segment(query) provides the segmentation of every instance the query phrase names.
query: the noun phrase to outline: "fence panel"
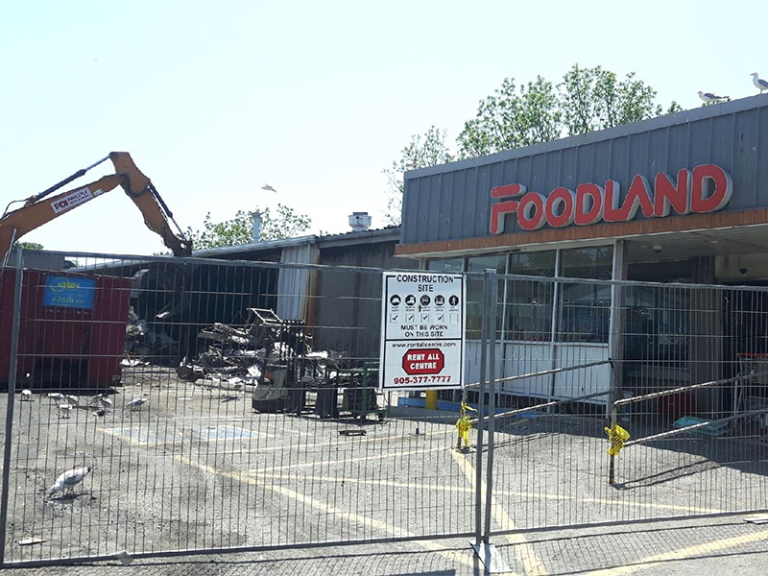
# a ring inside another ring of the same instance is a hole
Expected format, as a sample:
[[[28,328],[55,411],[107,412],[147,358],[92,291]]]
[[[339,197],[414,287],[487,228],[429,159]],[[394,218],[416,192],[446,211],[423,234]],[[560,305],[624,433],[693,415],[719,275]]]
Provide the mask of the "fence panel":
[[[475,507],[473,478],[455,457],[455,422],[390,417],[389,409],[399,398],[377,394],[382,270],[201,260],[54,253],[49,269],[23,270],[15,397],[9,441],[7,538],[3,559],[8,566],[113,557],[123,551],[132,557],[433,538],[471,534]],[[4,269],[0,291],[2,337],[12,334],[14,269]],[[8,378],[6,347],[0,357],[0,376]],[[275,310],[293,310],[297,317],[279,318]]]
[[[739,288],[710,286],[500,276],[505,286],[505,300],[497,305],[501,319],[495,339],[504,354],[498,387],[504,392],[499,401],[509,414],[497,417],[492,494],[509,516],[502,522],[494,518],[494,533],[607,523],[645,522],[670,517],[682,518],[764,510],[768,491],[768,387],[768,290],[758,287]],[[609,458],[606,428],[613,422],[632,436],[615,459]],[[618,401],[612,422],[609,418],[614,397]],[[617,327],[610,333],[612,312]],[[612,292],[620,299],[612,307]],[[613,483],[607,482],[613,464]]]

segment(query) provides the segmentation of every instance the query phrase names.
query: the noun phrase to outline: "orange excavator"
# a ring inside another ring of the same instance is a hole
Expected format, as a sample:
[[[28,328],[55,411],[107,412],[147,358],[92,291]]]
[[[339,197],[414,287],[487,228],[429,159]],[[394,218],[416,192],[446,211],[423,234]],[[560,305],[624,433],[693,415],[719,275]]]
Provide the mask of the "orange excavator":
[[[9,204],[0,220],[0,261],[5,262],[12,245],[25,234],[41,226],[79,206],[120,186],[143,214],[145,223],[149,229],[160,235],[165,245],[177,256],[190,256],[192,249],[191,241],[185,239],[171,212],[149,178],[139,170],[128,152],[112,152],[107,156],[90,166],[80,170],[53,186],[25,200],[14,201]],[[115,169],[115,174],[108,175],[81,187],[51,196],[55,192],[107,160],[111,160]],[[24,202],[24,206],[11,211],[8,210],[15,202]],[[177,228],[178,235],[171,230],[169,220]]]

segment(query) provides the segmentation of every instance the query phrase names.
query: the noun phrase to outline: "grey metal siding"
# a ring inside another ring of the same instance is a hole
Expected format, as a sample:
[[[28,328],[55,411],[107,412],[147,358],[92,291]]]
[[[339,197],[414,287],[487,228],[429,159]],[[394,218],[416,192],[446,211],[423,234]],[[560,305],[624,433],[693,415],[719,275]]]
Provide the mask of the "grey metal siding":
[[[395,241],[345,248],[321,249],[318,263],[335,268],[317,273],[315,293],[315,310],[311,330],[316,348],[344,353],[350,358],[378,358],[380,337],[382,277],[380,273],[358,271],[340,268],[344,266],[402,269],[419,267],[419,261],[394,257]]]
[[[574,188],[581,182],[594,182],[602,185],[607,179],[615,179],[621,184],[621,198],[625,198],[632,176],[642,173],[652,183],[656,173],[664,171],[675,177],[681,168],[691,169],[700,164],[716,163],[729,172],[733,180],[733,197],[723,211],[730,212],[768,207],[768,162],[766,146],[768,127],[768,93],[716,106],[692,110],[608,130],[474,159],[414,171],[406,174],[402,221],[401,242],[407,244],[489,236],[490,192],[493,187],[516,182],[526,185],[528,189],[546,195],[559,186]],[[505,232],[511,233],[520,231],[512,218],[508,218]]]

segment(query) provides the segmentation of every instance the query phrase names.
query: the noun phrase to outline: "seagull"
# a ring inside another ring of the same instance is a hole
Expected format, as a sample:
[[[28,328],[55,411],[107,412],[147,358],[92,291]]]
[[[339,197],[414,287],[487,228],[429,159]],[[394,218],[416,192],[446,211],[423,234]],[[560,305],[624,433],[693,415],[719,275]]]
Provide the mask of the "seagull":
[[[64,417],[69,418],[74,407],[73,405],[66,403],[64,404],[60,404],[57,406],[59,410],[61,413],[61,417]]]
[[[764,90],[768,90],[768,81],[759,78],[758,72],[754,72],[751,74],[754,86],[760,89],[761,94]]]
[[[707,92],[706,94],[702,91],[698,91],[698,95],[702,101],[706,103],[710,103],[719,101],[724,100],[728,98],[728,96],[719,96],[713,93]]]
[[[66,398],[63,394],[59,393],[50,393],[46,396],[55,402],[61,402],[65,400],[66,400]]]
[[[149,403],[149,399],[141,397],[132,400],[124,407],[129,408],[133,410],[142,406]]]
[[[106,397],[105,393],[101,393],[103,394],[98,394],[92,397],[89,403],[90,406],[95,407],[99,407],[110,408],[113,406],[113,402],[108,398]]]
[[[107,412],[103,409],[98,409],[94,411],[93,410],[92,415],[95,417],[103,417],[106,413]]]
[[[79,483],[91,472],[92,468],[90,467],[84,467],[81,465],[76,465],[72,469],[65,472],[59,476],[54,484],[51,488],[49,493],[49,497],[56,493],[68,488],[73,494],[74,490],[74,486]]]
[[[268,184],[264,184],[261,189],[264,190],[274,192],[276,193],[277,191],[274,187]]]
[[[65,395],[65,399],[69,402],[68,403],[73,405],[74,406],[78,406],[79,404],[79,398],[78,396],[70,395]]]
[[[21,401],[31,401],[33,400],[33,396],[31,391],[27,389],[23,389],[21,393]]]

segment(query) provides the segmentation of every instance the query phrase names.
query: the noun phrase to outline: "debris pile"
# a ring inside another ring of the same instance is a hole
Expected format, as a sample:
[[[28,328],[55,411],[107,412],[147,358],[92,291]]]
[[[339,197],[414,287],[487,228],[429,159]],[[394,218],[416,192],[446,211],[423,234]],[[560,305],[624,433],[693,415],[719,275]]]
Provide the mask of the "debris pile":
[[[288,366],[298,359],[310,364],[329,360],[328,352],[311,352],[310,339],[303,321],[281,320],[272,310],[249,308],[247,318],[242,328],[217,322],[199,332],[199,339],[208,342],[207,349],[194,359],[184,358],[177,369],[178,376],[185,381],[196,382],[213,387],[217,384],[226,383],[238,388],[244,385],[255,385],[262,382],[266,365]]]

